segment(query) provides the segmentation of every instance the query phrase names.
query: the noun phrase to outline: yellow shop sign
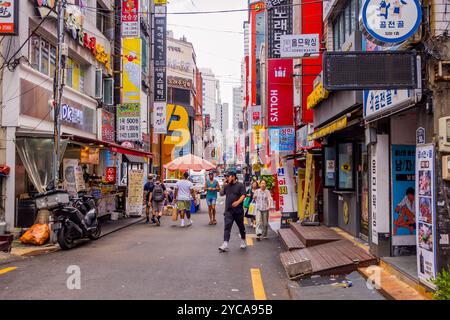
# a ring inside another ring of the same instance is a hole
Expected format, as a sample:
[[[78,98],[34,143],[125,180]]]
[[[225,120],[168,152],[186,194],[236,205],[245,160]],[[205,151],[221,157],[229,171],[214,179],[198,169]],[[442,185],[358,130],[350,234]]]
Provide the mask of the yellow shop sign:
[[[323,87],[323,83],[320,83],[307,98],[307,109],[311,109],[314,107],[323,100],[327,98],[328,98],[329,92]]]

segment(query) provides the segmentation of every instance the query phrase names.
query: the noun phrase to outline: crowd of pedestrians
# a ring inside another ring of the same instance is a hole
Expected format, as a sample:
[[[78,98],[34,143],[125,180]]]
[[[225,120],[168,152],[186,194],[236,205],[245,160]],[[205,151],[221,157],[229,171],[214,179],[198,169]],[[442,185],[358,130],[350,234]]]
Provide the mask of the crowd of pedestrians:
[[[237,225],[240,235],[240,249],[246,249],[246,231],[244,221],[245,216],[256,229],[256,237],[258,241],[268,238],[269,222],[269,212],[274,206],[274,201],[264,179],[259,182],[253,178],[250,187],[246,190],[244,184],[239,181],[235,172],[228,172],[225,176],[222,187],[216,177],[214,172],[210,170],[204,186],[206,193],[206,203],[208,207],[209,225],[217,225],[216,210],[218,195],[225,196],[223,244],[218,248],[220,252],[229,252],[229,243],[233,224]],[[146,223],[153,223],[160,226],[165,204],[172,204],[180,218],[180,227],[190,227],[193,223],[191,214],[192,202],[197,203],[197,195],[193,184],[189,179],[189,173],[185,172],[180,180],[175,183],[174,190],[165,187],[158,175],[154,178],[150,175],[144,187],[146,206]]]

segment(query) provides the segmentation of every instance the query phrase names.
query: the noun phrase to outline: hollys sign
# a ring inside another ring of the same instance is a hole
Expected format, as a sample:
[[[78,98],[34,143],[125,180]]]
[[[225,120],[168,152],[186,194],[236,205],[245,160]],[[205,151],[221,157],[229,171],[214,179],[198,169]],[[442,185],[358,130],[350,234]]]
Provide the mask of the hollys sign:
[[[377,44],[383,46],[391,46],[402,43],[414,35],[421,23],[422,15],[421,5],[418,0],[366,0],[362,7],[360,21],[363,31],[368,39]]]

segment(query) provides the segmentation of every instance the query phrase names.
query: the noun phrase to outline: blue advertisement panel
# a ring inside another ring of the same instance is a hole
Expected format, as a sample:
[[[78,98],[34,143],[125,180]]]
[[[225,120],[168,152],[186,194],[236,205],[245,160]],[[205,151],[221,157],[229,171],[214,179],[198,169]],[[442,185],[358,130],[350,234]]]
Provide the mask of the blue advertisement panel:
[[[391,165],[392,175],[392,206],[391,210],[392,232],[393,237],[392,242],[393,246],[416,246],[416,225],[415,202],[415,153],[416,149],[415,145],[392,145],[392,161]],[[400,248],[394,248],[394,255],[401,255]]]
[[[294,152],[295,148],[295,131],[293,127],[281,127],[279,128],[269,128],[269,139],[270,151],[283,152]]]

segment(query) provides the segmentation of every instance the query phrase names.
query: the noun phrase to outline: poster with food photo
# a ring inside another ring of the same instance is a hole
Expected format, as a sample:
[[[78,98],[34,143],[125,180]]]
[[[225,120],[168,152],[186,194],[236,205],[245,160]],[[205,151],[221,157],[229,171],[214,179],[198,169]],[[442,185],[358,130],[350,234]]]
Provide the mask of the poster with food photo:
[[[431,205],[430,198],[424,197],[420,197],[419,200],[419,220],[423,222],[430,223],[431,225],[432,221],[432,217],[431,210],[432,210]]]
[[[417,215],[417,229],[416,233],[417,237],[417,267],[419,280],[430,288],[436,289],[432,279],[436,277],[436,241],[435,237],[436,233],[435,218],[435,183],[434,179],[435,175],[435,146],[432,144],[422,144],[416,146],[416,190],[415,203]]]

